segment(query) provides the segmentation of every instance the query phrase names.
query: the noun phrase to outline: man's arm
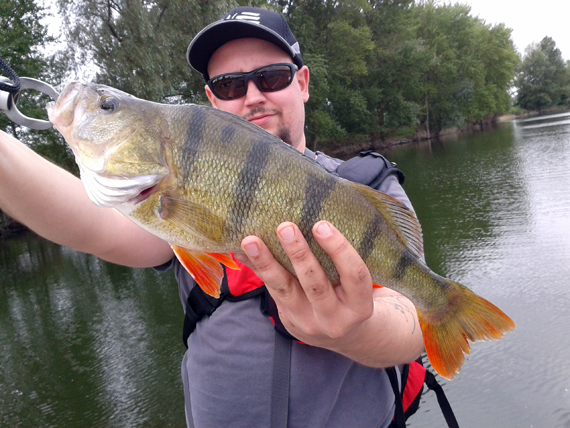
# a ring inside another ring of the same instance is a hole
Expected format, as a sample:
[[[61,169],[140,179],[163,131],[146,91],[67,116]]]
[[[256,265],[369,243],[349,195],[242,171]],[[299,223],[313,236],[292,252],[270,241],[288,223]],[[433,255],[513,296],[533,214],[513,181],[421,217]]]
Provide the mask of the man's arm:
[[[373,367],[388,367],[411,362],[419,356],[423,349],[423,340],[414,305],[406,298],[397,292],[384,288],[373,290],[369,271],[357,252],[339,232],[327,222],[321,221],[312,230],[318,243],[333,260],[341,279],[341,284],[335,287],[331,285],[320,265],[312,253],[297,226],[291,223],[284,223],[278,227],[277,231],[281,244],[293,264],[297,277],[293,276],[278,263],[261,240],[253,235],[242,240],[242,248],[248,257],[236,255],[240,261],[244,260],[265,283],[277,305],[281,321],[290,333],[303,342],[335,351],[365,365]]]
[[[80,180],[67,172],[46,160],[6,133],[0,131],[0,208],[8,215],[27,226],[43,237],[59,244],[67,246],[76,250],[93,254],[103,259],[119,264],[135,267],[156,266],[169,260],[172,256],[172,251],[166,242],[144,231],[115,210],[98,208],[89,199]]]

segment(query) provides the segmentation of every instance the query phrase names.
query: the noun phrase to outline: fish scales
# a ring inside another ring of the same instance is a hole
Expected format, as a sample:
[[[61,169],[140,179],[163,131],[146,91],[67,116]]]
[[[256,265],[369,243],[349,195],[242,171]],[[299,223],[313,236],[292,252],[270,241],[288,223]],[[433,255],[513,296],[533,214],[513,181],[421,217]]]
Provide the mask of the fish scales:
[[[263,238],[279,261],[292,271],[290,262],[283,252],[273,231],[282,221],[295,221],[310,240],[312,249],[326,259],[327,273],[334,283],[338,283],[338,275],[331,261],[312,238],[311,230],[313,224],[322,218],[336,220],[340,211],[333,206],[341,204],[351,207],[355,203],[347,200],[355,195],[351,192],[342,200],[333,202],[327,212],[322,212],[322,208],[339,181],[324,170],[309,175],[306,168],[294,167],[295,163],[290,161],[289,157],[277,152],[283,149],[281,141],[268,150],[267,134],[263,133],[260,140],[253,140],[249,134],[243,135],[235,128],[230,133],[228,124],[218,125],[214,121],[207,150],[200,151],[201,144],[207,141],[202,132],[187,132],[187,139],[175,158],[179,171],[186,171],[177,187],[186,189],[185,197],[210,208],[214,214],[224,218],[230,234],[225,238],[226,245],[222,248],[207,247],[208,251],[240,251],[239,245],[243,236],[255,234]],[[230,134],[234,139],[234,145],[240,145],[236,153],[229,149],[224,137]],[[201,128],[202,115],[198,114],[186,121]],[[355,229],[351,235],[355,244],[359,244],[363,236]],[[216,165],[211,174],[205,175],[202,171],[212,169],[207,166]],[[349,224],[353,214],[348,212],[345,223]],[[294,184],[306,181],[305,187]],[[246,157],[237,161],[241,153]],[[297,152],[287,154],[297,157]],[[265,228],[270,224],[275,228]],[[214,132],[220,128],[220,133]]]
[[[72,83],[66,87],[55,104],[48,108],[49,118],[63,135],[75,154],[88,195],[98,205],[117,209],[141,227],[169,242],[180,261],[206,292],[217,297],[223,273],[220,263],[237,268],[228,253],[241,252],[240,243],[245,236],[256,235],[264,241],[279,262],[294,275],[292,265],[280,245],[275,232],[280,223],[288,220],[297,224],[331,282],[336,285],[340,280],[334,264],[313,238],[312,227],[318,220],[327,220],[337,227],[364,260],[375,283],[394,289],[409,298],[417,308],[427,354],[434,369],[444,377],[451,378],[457,373],[469,351],[468,341],[496,339],[514,328],[514,323],[503,312],[462,285],[434,273],[424,264],[421,228],[414,215],[398,201],[362,185],[351,183],[329,172],[274,136],[234,115],[210,108],[191,105],[181,106],[163,105],[141,100],[107,86]]]

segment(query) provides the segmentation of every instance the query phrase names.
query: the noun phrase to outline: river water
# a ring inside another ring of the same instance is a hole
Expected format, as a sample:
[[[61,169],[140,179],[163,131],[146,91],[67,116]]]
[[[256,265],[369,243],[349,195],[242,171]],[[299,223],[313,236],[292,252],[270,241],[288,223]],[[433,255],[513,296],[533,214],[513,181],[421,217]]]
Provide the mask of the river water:
[[[570,113],[502,124],[497,130],[424,144],[396,148],[385,154],[407,174],[405,186],[423,227],[427,262],[434,271],[463,283],[501,308],[517,323],[517,329],[497,342],[475,343],[460,374],[452,381],[441,380],[461,427],[570,427],[570,138]],[[0,427],[183,427],[184,419],[179,366],[184,350],[180,340],[182,315],[175,282],[170,274],[159,275],[151,270],[122,268],[44,241],[29,233],[0,243]],[[409,420],[409,427],[439,427],[445,425],[433,393],[425,393],[419,412]]]
[[[461,427],[570,427],[570,113],[503,124],[498,130],[419,146],[399,148],[386,154],[405,171],[407,178],[405,188],[414,205],[423,228],[427,263],[434,271],[463,283],[498,306],[515,321],[517,328],[498,342],[476,343],[461,372],[451,381],[442,380]],[[420,412],[410,420],[412,427],[439,427],[445,424],[431,392],[425,396]]]

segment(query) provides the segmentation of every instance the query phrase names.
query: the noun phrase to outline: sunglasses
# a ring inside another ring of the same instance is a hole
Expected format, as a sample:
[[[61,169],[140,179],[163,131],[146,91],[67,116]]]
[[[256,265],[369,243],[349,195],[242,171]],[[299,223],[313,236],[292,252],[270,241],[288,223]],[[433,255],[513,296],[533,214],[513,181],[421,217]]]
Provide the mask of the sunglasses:
[[[239,98],[246,95],[249,80],[253,80],[258,89],[262,92],[272,92],[281,90],[289,86],[293,80],[293,76],[298,68],[296,65],[287,63],[280,63],[262,67],[247,73],[234,73],[222,74],[214,77],[207,81],[208,86],[216,97],[221,100],[231,100]]]

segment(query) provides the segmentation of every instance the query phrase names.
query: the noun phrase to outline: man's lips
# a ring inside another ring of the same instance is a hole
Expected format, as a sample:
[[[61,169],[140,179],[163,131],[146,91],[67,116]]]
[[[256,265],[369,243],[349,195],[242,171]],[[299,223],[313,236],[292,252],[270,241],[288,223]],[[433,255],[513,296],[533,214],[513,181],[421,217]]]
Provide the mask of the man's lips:
[[[265,114],[261,115],[259,115],[246,119],[250,122],[255,124],[259,126],[262,126],[267,123],[273,118],[274,114]]]

